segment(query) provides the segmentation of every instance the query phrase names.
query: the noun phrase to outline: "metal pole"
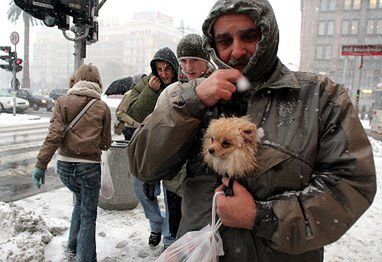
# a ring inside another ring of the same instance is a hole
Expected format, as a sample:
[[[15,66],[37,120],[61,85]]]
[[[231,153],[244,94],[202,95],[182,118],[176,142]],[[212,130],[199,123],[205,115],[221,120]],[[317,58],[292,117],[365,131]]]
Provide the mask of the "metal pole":
[[[15,44],[14,58],[12,62],[13,69],[12,72],[13,75],[12,80],[13,98],[13,116],[16,116],[16,61],[17,57],[16,46]]]
[[[357,89],[356,97],[355,102],[355,109],[357,114],[358,114],[359,108],[360,91],[361,80],[362,76],[363,59],[363,56],[360,57],[359,71],[359,75]]]
[[[348,60],[346,56],[345,57],[344,72],[342,81],[345,87],[346,86],[346,82],[345,84],[346,80],[347,66]]]
[[[74,72],[82,65],[84,64],[84,59],[86,56],[86,38],[80,37],[85,33],[85,29],[84,27],[76,26],[75,35],[76,33],[76,38],[81,38],[75,40],[74,49]]]

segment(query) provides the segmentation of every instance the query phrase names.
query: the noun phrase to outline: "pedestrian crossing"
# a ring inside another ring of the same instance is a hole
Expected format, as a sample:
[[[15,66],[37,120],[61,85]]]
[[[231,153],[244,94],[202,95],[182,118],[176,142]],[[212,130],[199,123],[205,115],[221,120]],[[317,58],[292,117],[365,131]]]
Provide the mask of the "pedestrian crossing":
[[[32,172],[36,159],[39,150],[48,132],[49,123],[39,123],[37,124],[33,124],[11,127],[13,126],[0,127],[0,176],[11,174],[13,172],[17,174],[19,169],[22,169],[25,173],[25,169],[30,169]]]
[[[33,184],[31,178],[37,158],[38,153],[48,132],[49,123],[44,123],[26,124],[15,126],[8,125],[0,127],[0,201],[9,202],[24,198],[25,197],[54,189],[63,186],[61,182],[55,174],[55,167],[56,157],[54,156],[48,167],[46,179],[46,184],[41,189],[37,189]]]

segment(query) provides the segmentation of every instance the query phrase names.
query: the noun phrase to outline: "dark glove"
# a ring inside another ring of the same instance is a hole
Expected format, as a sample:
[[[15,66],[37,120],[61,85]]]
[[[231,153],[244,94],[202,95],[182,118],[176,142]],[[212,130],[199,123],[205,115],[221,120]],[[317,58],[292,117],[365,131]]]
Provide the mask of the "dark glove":
[[[147,198],[151,201],[154,201],[156,199],[155,192],[155,188],[156,184],[154,183],[148,183],[144,182],[142,185],[143,189],[143,192]]]
[[[32,176],[33,182],[38,189],[40,188],[42,184],[45,184],[45,174],[46,170],[41,169],[37,167],[35,167],[34,171]]]

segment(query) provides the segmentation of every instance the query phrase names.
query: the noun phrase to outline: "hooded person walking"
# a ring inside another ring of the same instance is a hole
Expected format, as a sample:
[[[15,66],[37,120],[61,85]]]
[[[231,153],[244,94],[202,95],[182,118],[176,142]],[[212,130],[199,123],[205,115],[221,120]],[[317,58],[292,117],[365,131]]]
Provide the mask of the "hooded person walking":
[[[66,249],[68,257],[77,257],[77,261],[97,261],[95,233],[96,229],[97,208],[101,178],[101,156],[102,150],[108,150],[111,145],[111,115],[110,110],[106,103],[100,99],[102,88],[101,78],[97,68],[90,64],[85,64],[78,69],[70,80],[70,88],[65,96],[61,96],[56,102],[48,133],[38,154],[34,172],[32,176],[34,184],[39,188],[44,183],[47,166],[58,149],[57,164],[57,174],[65,186],[76,195],[72,215],[69,237]],[[72,121],[87,105],[90,105],[80,119],[69,128]]]
[[[119,112],[120,119],[127,115],[139,124],[153,111],[158,98],[163,91],[171,84],[177,81],[178,77],[177,71],[179,65],[175,55],[171,49],[166,47],[157,51],[150,63],[151,70],[150,74],[141,78],[140,82],[133,86],[129,94],[125,96],[121,103],[126,105],[124,112]],[[157,197],[160,193],[160,182],[150,183],[143,183],[135,178],[133,183],[134,193],[140,203],[149,222],[151,232],[148,241],[151,247],[157,246],[161,241],[163,233],[163,244],[165,249],[174,242],[176,235],[179,222],[175,225],[170,221],[178,221],[174,216],[180,212],[180,203],[181,199],[174,193],[163,188],[164,192],[164,196],[166,211],[163,219],[160,208],[158,204]]]

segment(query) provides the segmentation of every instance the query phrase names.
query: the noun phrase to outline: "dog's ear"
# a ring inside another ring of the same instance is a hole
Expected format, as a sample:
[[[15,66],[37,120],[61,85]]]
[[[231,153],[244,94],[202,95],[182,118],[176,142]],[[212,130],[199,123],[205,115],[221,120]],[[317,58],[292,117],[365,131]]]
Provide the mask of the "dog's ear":
[[[249,123],[240,128],[241,135],[243,136],[245,142],[247,142],[251,143],[256,142],[257,130],[256,125],[252,123]]]

